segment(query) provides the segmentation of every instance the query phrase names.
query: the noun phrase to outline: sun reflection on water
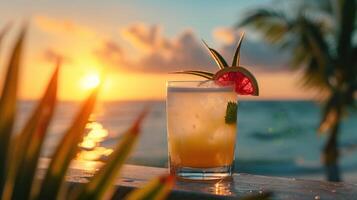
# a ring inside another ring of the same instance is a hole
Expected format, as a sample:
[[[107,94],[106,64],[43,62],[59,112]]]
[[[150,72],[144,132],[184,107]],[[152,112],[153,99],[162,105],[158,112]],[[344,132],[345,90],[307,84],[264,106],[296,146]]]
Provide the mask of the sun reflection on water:
[[[108,130],[105,129],[102,124],[96,121],[91,121],[86,124],[86,127],[87,133],[85,137],[84,135],[83,141],[79,144],[80,150],[76,157],[77,160],[96,161],[100,161],[105,160],[106,157],[110,155],[113,151],[111,148],[102,147],[100,143],[108,136]]]

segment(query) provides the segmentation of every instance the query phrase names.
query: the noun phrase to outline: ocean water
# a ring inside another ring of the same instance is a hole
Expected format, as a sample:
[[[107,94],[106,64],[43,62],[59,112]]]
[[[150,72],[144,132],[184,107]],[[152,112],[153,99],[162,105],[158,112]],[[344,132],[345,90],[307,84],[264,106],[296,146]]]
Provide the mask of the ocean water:
[[[240,101],[238,112],[238,135],[235,156],[235,171],[239,172],[277,176],[298,176],[323,175],[323,170],[320,160],[320,152],[326,139],[325,135],[318,135],[316,131],[320,116],[320,109],[318,104],[310,101]],[[133,120],[146,105],[150,106],[151,110],[142,127],[142,134],[137,145],[128,162],[133,164],[163,167],[167,166],[166,114],[164,101],[121,101],[119,102],[99,102],[95,111],[91,118],[91,126],[87,126],[87,135],[93,130],[96,135],[87,136],[87,142],[83,143],[81,152],[79,152],[78,159],[99,160],[105,160],[107,155]],[[342,125],[342,133],[340,139],[340,147],[342,151],[341,166],[343,172],[357,172],[357,123],[357,113],[350,113]],[[46,158],[50,156],[79,108],[79,104],[75,102],[61,102],[57,107],[53,122],[52,122],[42,155]],[[34,107],[36,102],[30,101],[21,101],[18,111],[16,129],[20,129]]]

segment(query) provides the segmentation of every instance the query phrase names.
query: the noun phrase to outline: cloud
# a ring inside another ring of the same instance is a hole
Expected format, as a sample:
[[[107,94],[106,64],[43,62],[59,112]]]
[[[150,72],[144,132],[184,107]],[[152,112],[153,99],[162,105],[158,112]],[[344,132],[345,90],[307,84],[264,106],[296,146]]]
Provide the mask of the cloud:
[[[196,37],[192,31],[186,30],[178,35],[177,37],[171,40],[163,38],[166,42],[165,46],[159,48],[144,56],[136,62],[137,67],[141,66],[140,70],[146,71],[161,72],[169,72],[182,70],[187,69],[194,69],[211,70],[213,67],[213,62],[211,61],[207,52],[203,47],[201,43]]]
[[[234,44],[232,43],[236,42],[236,37],[237,37],[234,31],[231,30],[233,29],[226,27],[219,27],[215,29],[214,28],[213,34],[214,38],[219,41],[223,42],[225,44]]]
[[[61,60],[61,63],[69,63],[71,62],[71,58],[70,58],[66,56],[62,53],[55,50],[51,48],[47,48],[43,53],[43,57],[45,61],[52,62],[54,62],[58,60]]]
[[[171,37],[166,36],[163,32],[163,28],[159,25],[151,25],[143,23],[134,23],[120,29],[121,41],[126,43],[118,43],[118,41],[111,38],[105,37],[94,29],[68,20],[60,20],[39,15],[35,17],[36,25],[42,30],[48,32],[58,34],[61,38],[64,35],[77,38],[74,45],[80,45],[81,48],[70,48],[66,53],[70,52],[75,53],[78,51],[87,51],[106,66],[123,71],[149,73],[165,73],[190,69],[212,71],[217,70],[217,66],[200,40],[194,32],[190,29],[186,29]],[[251,66],[269,70],[276,69],[281,69],[285,60],[287,60],[287,54],[281,54],[271,47],[247,33],[241,51],[241,64],[251,67]],[[211,47],[219,51],[226,59],[230,64],[238,40],[240,36],[240,32],[228,27],[217,27],[212,33],[217,45]],[[71,60],[62,53],[49,48],[44,51],[44,56],[45,60],[52,60],[55,58],[61,57],[66,60]],[[83,42],[88,38],[92,42]],[[127,48],[129,44],[133,48]],[[79,52],[79,55],[84,55]]]
[[[61,20],[41,15],[37,15],[39,16],[35,16],[34,20],[36,25],[42,30],[46,32],[58,34],[64,34],[72,36],[77,36],[81,38],[91,38],[96,36],[96,32],[89,28],[85,26],[81,25],[69,20]]]
[[[101,60],[112,65],[117,67],[122,70],[150,73],[166,73],[174,71],[186,70],[191,69],[213,71],[217,69],[216,65],[201,42],[192,30],[188,29],[184,30],[172,38],[165,36],[162,31],[162,27],[158,25],[149,25],[142,23],[136,23],[124,28],[120,31],[123,40],[127,42],[139,52],[135,58],[129,59],[125,50],[119,47],[119,45],[113,41],[109,42],[112,46],[116,46],[116,48],[108,48],[108,42],[104,42],[100,50],[96,51]],[[288,55],[282,54],[268,45],[258,40],[255,37],[251,38],[247,32],[241,51],[241,64],[250,67],[257,67],[264,70],[281,70]],[[227,27],[217,27],[213,32],[213,37],[220,45],[214,48],[220,52],[226,59],[230,65],[238,40],[240,36],[240,31]]]
[[[128,42],[133,47],[140,52],[138,57],[129,59],[123,51],[118,51],[119,47],[117,43],[118,49],[108,49],[104,42],[100,49],[96,51],[96,55],[103,61],[107,63],[109,62],[113,65],[118,67],[123,70],[135,71],[149,73],[165,73],[182,70],[193,69],[209,70],[211,71],[215,69],[214,64],[206,50],[203,46],[200,40],[199,41],[192,30],[184,30],[176,36],[172,38],[165,37],[162,33],[162,28],[157,25],[146,25],[141,23],[139,24],[133,24],[121,30],[120,33],[124,41]],[[113,57],[119,58],[121,59],[109,59]],[[115,43],[113,40],[109,43]],[[100,52],[104,52],[100,55],[98,53]]]
[[[105,63],[110,65],[111,66],[117,67],[125,65],[125,66],[130,65],[126,60],[127,60],[126,55],[122,48],[114,41],[108,40],[104,40],[99,48],[93,51],[94,55],[102,61],[105,61]]]
[[[124,38],[132,44],[132,45],[146,53],[150,53],[156,50],[164,51],[170,48],[170,43],[167,39],[162,36],[162,27],[158,25],[156,25],[148,26],[143,23],[135,23],[137,24],[133,24],[128,27],[121,30],[120,32],[123,38]]]

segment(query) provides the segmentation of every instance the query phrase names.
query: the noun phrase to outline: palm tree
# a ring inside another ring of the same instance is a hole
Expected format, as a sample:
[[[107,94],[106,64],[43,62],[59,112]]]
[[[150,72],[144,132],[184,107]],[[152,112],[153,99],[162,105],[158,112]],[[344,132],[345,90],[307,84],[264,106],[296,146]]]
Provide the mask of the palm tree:
[[[319,127],[319,132],[328,133],[328,138],[322,152],[322,161],[325,166],[328,180],[333,181],[341,181],[338,163],[339,159],[338,138],[341,127],[341,123],[342,117],[346,115],[349,110],[354,104],[354,94],[357,90],[357,45],[353,43],[354,34],[356,22],[356,0],[333,0],[331,1],[313,1],[313,4],[307,1],[300,1],[298,8],[295,4],[289,6],[289,9],[283,9],[265,8],[253,10],[241,21],[238,23],[237,27],[250,27],[259,31],[263,36],[266,41],[282,50],[291,52],[290,65],[292,69],[301,71],[303,75],[304,85],[310,88],[317,89],[322,96],[323,102],[323,110]]]

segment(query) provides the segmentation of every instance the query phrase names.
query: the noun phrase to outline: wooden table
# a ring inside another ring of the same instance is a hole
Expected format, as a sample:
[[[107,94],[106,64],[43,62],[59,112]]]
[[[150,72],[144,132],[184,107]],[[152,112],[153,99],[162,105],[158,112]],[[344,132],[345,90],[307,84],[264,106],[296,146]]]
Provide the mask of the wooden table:
[[[243,196],[262,193],[268,191],[273,193],[273,199],[302,200],[308,199],[309,200],[330,200],[350,200],[357,200],[357,184],[345,183],[337,183],[322,181],[305,180],[289,178],[283,178],[243,174],[234,174],[232,178],[228,180],[211,182],[199,182],[177,181],[176,185],[168,199],[238,199]],[[146,183],[152,178],[162,174],[168,173],[167,169],[151,167],[131,165],[125,165],[125,166],[116,182],[117,189],[115,195],[115,199],[120,199],[131,190],[141,186]],[[68,177],[68,181],[74,183],[79,183],[86,181],[86,177],[92,176],[91,169],[95,168],[96,163],[86,162],[85,170],[82,163],[73,164]]]

